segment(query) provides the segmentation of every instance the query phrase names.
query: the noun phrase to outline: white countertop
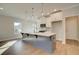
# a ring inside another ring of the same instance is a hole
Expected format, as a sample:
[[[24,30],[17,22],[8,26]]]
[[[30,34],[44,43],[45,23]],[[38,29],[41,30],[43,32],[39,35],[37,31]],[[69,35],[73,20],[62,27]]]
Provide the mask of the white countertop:
[[[30,33],[26,32],[22,32],[22,33],[26,33],[35,35],[44,36],[50,37],[51,36],[56,34],[49,31],[45,31],[47,32],[40,32],[32,33],[28,32]]]

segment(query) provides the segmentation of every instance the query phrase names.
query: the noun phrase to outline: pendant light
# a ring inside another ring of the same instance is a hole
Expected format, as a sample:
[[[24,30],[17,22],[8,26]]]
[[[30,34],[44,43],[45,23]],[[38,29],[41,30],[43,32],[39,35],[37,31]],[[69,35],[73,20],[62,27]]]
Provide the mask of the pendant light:
[[[42,2],[41,7],[42,7],[41,14],[43,17],[44,13],[44,7],[43,9],[44,5]]]
[[[32,8],[32,21],[34,17],[34,8]]]

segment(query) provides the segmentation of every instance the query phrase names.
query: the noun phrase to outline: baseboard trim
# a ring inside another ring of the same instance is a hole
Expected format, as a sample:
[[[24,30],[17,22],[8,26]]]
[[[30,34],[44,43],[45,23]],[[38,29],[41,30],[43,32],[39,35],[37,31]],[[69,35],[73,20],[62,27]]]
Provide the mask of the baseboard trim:
[[[72,40],[79,41],[78,39],[65,39],[68,40]]]
[[[62,41],[60,40],[56,40],[57,42],[61,42],[62,44]]]

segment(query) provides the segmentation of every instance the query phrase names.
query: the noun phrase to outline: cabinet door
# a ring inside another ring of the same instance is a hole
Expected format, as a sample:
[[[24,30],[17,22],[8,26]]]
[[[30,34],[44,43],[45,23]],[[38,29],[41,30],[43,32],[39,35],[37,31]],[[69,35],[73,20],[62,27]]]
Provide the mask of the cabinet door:
[[[57,13],[53,14],[48,18],[47,17],[47,22],[46,22],[48,27],[51,27],[51,22],[54,21],[58,21],[63,19],[62,14],[62,12]]]
[[[51,21],[58,21],[63,19],[62,12],[57,13],[53,14],[52,14],[49,19],[51,19]]]
[[[51,17],[47,17],[49,18],[46,18],[46,25],[47,27],[51,27],[51,21],[52,23]]]
[[[60,13],[56,13],[53,15],[55,20],[62,20],[62,12],[58,12]]]

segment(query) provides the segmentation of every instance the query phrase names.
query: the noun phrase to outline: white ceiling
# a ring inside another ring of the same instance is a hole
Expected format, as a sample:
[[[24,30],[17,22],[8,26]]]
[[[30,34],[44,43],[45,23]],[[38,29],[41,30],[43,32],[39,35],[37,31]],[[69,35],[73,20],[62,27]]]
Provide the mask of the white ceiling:
[[[0,11],[0,15],[6,15],[10,16],[24,19],[28,17],[31,17],[32,13],[32,8],[34,8],[34,15],[37,17],[41,15],[41,9],[42,11],[41,7],[42,9],[41,3],[0,3],[0,7],[5,9],[1,10]],[[79,4],[75,3],[45,3],[43,7],[44,7],[44,13],[48,13],[53,11],[54,9],[61,10],[71,7],[77,5],[79,5]]]

